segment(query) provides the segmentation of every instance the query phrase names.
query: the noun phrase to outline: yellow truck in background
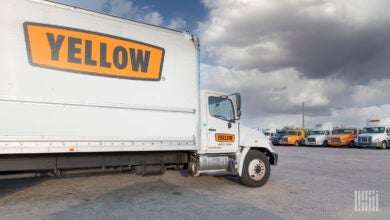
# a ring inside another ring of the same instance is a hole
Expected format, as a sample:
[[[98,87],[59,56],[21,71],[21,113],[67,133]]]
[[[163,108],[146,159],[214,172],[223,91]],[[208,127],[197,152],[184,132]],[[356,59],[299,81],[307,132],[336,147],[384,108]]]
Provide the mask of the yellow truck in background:
[[[347,146],[354,147],[355,145],[355,139],[358,137],[359,133],[359,129],[357,128],[335,128],[333,131],[333,133],[330,140],[328,141],[328,145],[332,146],[336,146],[338,147],[343,146]]]
[[[280,145],[293,145],[298,146],[304,144],[305,134],[304,130],[300,129],[296,129],[294,130],[288,130],[285,136],[283,136],[280,142]]]

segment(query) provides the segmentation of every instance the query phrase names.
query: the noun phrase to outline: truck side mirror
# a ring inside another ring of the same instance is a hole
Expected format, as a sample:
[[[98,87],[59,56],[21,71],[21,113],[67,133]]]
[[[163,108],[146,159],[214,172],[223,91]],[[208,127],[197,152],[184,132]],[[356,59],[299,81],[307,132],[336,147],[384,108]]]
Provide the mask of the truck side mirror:
[[[241,114],[241,95],[238,93],[234,95],[236,95],[236,99],[237,115],[238,119],[240,118]]]
[[[241,97],[240,93],[235,93],[228,96],[229,98],[230,96],[232,101],[233,97],[236,103],[235,104],[236,110],[236,114],[237,118],[234,120],[239,120],[241,115]]]

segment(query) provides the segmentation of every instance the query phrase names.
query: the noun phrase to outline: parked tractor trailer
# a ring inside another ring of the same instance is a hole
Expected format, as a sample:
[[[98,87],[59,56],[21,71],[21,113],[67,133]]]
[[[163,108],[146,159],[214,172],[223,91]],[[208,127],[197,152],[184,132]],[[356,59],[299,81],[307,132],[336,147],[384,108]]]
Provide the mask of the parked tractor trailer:
[[[390,118],[385,118],[383,119],[368,119],[367,122],[366,127],[363,128],[362,132],[363,133],[358,136],[358,142],[355,144],[359,147],[375,147],[379,149],[387,149],[389,145],[390,141]]]
[[[241,108],[241,94],[226,94],[200,90],[199,75],[199,40],[189,33],[164,28],[43,0],[4,0],[2,4],[0,16],[2,23],[0,62],[2,69],[0,77],[0,174],[60,175],[85,170],[134,170],[139,174],[163,173],[166,168],[188,169],[194,176],[203,173],[237,175],[243,184],[253,187],[264,185],[270,176],[270,165],[277,165],[278,155],[272,148],[272,144],[261,134],[240,124]]]

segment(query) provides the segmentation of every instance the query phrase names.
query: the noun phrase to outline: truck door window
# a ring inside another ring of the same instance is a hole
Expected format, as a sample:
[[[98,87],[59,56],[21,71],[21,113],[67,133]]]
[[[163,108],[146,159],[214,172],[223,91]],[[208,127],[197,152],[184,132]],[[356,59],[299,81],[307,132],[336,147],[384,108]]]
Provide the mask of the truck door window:
[[[218,97],[214,97],[210,96],[208,100],[209,106],[209,112],[212,116],[222,120],[228,121],[232,121],[235,119],[234,116],[234,109],[233,104],[231,100],[227,98]]]

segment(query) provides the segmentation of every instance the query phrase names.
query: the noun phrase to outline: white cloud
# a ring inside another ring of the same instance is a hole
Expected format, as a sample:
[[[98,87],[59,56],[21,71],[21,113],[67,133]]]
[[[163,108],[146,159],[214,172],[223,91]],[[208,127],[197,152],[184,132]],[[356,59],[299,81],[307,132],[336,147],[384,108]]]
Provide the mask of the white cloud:
[[[286,68],[293,68],[310,78],[320,78],[331,75],[345,79],[346,75],[361,76],[368,68],[375,77],[387,78],[388,72],[380,68],[390,69],[390,64],[380,61],[390,59],[390,31],[386,27],[390,26],[390,16],[387,10],[390,6],[390,1],[382,0],[376,0],[368,2],[364,0],[345,1],[333,0],[285,0],[279,1],[257,0],[241,0],[231,1],[217,0],[213,1],[207,0],[203,2],[210,10],[210,16],[208,20],[200,24],[199,31],[203,45],[203,49],[216,64],[243,69],[250,69],[254,68],[264,71],[269,71]],[[371,69],[373,63],[380,67],[374,70]],[[367,77],[363,76],[361,82],[365,81]]]
[[[186,21],[183,19],[179,17],[178,17],[174,19],[171,19],[169,25],[166,27],[173,29],[181,29],[185,27],[186,25]]]
[[[152,12],[145,14],[143,17],[142,21],[148,23],[156,25],[162,25],[163,21],[163,17],[157,12]]]

